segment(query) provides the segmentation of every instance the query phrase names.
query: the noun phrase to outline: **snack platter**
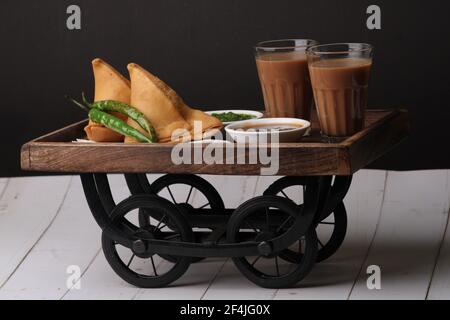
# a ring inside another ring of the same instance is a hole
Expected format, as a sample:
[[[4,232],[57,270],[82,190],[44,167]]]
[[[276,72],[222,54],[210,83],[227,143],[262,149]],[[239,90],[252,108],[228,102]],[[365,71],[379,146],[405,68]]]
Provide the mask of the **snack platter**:
[[[222,164],[173,164],[171,157],[172,145],[163,143],[145,144],[101,143],[73,143],[76,139],[85,137],[83,129],[88,121],[84,120],[38,138],[23,145],[21,152],[21,165],[24,170],[75,173],[176,173],[203,174],[238,175],[260,175],[261,164],[238,164],[235,158]],[[403,140],[408,134],[407,112],[401,109],[393,109],[383,110],[366,110],[366,128],[352,136],[333,143],[325,142],[320,134],[317,118],[313,115],[311,133],[297,143],[279,143],[279,175],[301,176],[310,175],[350,175],[367,165],[385,153]],[[246,156],[253,151],[250,147],[246,152]]]

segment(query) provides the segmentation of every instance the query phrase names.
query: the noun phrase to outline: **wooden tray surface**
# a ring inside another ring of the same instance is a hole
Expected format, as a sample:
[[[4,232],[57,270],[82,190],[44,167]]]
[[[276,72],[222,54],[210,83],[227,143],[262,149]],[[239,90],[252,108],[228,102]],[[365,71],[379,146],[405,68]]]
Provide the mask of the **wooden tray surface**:
[[[179,173],[233,175],[260,175],[260,169],[268,166],[260,164],[236,164],[236,161],[228,161],[234,164],[187,164],[175,165],[171,159],[172,145],[162,144],[87,143],[72,143],[75,139],[84,137],[83,128],[88,120],[84,120],[48,134],[29,142],[22,146],[21,155],[21,169],[35,171],[76,173],[91,172],[124,173]],[[279,170],[277,175],[350,175],[381,156],[407,137],[409,131],[407,111],[400,109],[390,109],[388,110],[367,110],[366,115],[366,126],[364,130],[352,136],[333,143],[328,143],[321,138],[316,116],[312,120],[312,130],[310,136],[306,137],[299,143],[283,143],[279,145]],[[252,152],[258,151],[251,148],[246,150],[246,160]]]

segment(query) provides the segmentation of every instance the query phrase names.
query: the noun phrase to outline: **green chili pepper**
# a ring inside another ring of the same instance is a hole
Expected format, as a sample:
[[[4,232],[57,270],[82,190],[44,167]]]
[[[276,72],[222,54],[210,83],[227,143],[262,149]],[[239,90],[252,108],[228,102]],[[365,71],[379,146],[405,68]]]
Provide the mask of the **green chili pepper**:
[[[82,97],[85,104],[83,104],[67,96],[65,97],[78,106],[86,110],[90,113],[90,111],[94,110],[103,111],[118,112],[126,115],[135,121],[147,132],[149,136],[145,136],[147,141],[141,141],[146,143],[149,138],[151,140],[148,142],[156,142],[157,140],[155,131],[153,127],[141,112],[129,105],[125,103],[110,100],[100,101],[89,104],[83,92]],[[142,136],[142,133],[128,125],[124,121],[120,121],[132,129],[138,131]],[[114,117],[116,120],[121,120],[115,117]],[[101,123],[100,122],[92,120],[95,122]],[[128,134],[122,133],[120,133],[126,135]],[[109,113],[103,112],[107,114]],[[135,136],[132,137],[136,138]]]
[[[154,143],[156,139],[156,133],[153,127],[147,119],[146,119],[144,114],[135,108],[125,103],[117,101],[109,100],[98,101],[93,103],[89,103],[85,96],[82,92],[82,98],[84,103],[90,108],[96,108],[102,111],[117,112],[125,115],[135,121],[150,135],[150,136]]]
[[[102,124],[106,127],[123,135],[128,136],[134,138],[140,142],[152,143],[154,140],[147,136],[138,130],[130,126],[122,120],[114,116],[100,110],[96,108],[92,108],[89,112],[89,119],[96,123]]]

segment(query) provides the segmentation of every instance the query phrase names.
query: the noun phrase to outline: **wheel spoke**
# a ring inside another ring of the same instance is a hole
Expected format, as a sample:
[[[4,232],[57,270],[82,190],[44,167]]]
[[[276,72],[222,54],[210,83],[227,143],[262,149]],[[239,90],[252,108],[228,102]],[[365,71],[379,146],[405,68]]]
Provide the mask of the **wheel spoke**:
[[[198,208],[198,209],[202,209],[211,204],[209,202],[205,204]]]
[[[262,256],[258,256],[258,257],[254,259],[254,260],[251,264],[251,266],[254,266],[256,263]]]
[[[291,200],[283,190],[281,190],[280,193],[286,198],[290,200]]]
[[[193,186],[191,186],[187,197],[185,203],[189,203],[190,197],[193,190]]]
[[[324,244],[319,240],[321,239],[317,239],[320,246],[322,249],[324,246]]]
[[[250,228],[251,229],[252,229],[256,232],[254,233],[258,233],[258,231],[248,220],[244,220],[244,221]]]
[[[180,234],[178,233],[171,235],[164,238],[162,239],[165,240],[169,240],[174,239],[180,236]]]
[[[177,203],[175,199],[169,186],[166,186],[167,189],[174,204],[178,204]]]
[[[323,222],[319,222],[319,224],[330,225],[335,225],[335,222],[325,222],[321,221]]]
[[[151,257],[150,257],[154,273],[155,276],[158,276],[155,265],[154,260],[152,255]]]
[[[163,223],[163,222],[166,217],[166,214],[163,215],[163,216],[156,227],[156,229],[163,229],[158,227]]]
[[[132,255],[127,264],[127,268],[130,266],[135,256],[135,254],[132,254]]]
[[[277,228],[276,233],[277,233],[282,230],[282,229],[292,217],[293,216],[290,216]]]

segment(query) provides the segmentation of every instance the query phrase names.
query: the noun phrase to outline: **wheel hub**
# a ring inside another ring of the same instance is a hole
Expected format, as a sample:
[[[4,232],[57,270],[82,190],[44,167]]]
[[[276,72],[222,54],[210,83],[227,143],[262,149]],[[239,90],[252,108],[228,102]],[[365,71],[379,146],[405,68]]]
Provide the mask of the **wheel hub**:
[[[179,209],[183,211],[183,213],[187,215],[193,212],[194,208],[193,206],[187,203],[180,203],[177,205]]]
[[[263,231],[256,236],[255,241],[261,243],[258,245],[258,249],[264,258],[271,259],[277,254],[273,253],[272,254],[272,249],[268,241],[272,239],[276,236],[275,232],[271,231]]]
[[[152,254],[154,253],[149,252],[145,240],[144,240],[139,239],[134,241],[133,246],[133,251],[136,255],[137,256],[141,258],[148,258],[154,255]],[[139,229],[139,230],[135,232],[134,236],[141,238],[153,240],[154,239],[159,239],[155,236],[156,232],[161,232],[153,226],[147,226],[147,227]]]

